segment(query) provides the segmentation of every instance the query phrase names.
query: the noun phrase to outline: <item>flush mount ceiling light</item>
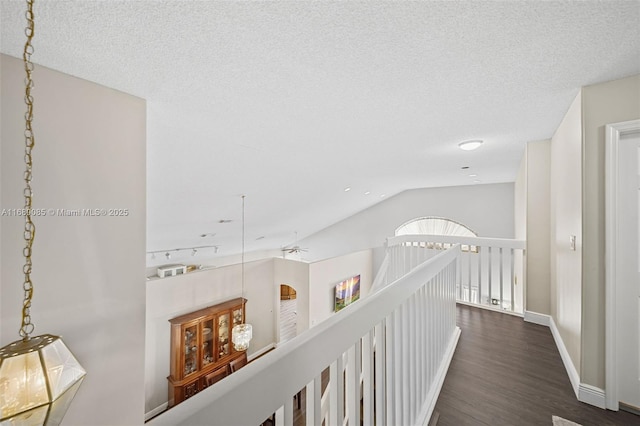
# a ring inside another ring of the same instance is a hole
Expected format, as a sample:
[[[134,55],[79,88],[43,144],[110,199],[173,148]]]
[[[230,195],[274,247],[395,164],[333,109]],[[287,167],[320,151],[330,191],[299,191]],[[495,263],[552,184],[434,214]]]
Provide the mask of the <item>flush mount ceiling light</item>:
[[[352,189],[350,187],[346,187],[344,190],[344,192],[348,192]]]
[[[474,150],[481,146],[483,142],[482,140],[470,140],[466,141],[463,141],[458,144],[459,148],[463,150],[468,151]]]
[[[31,90],[34,86],[32,78],[33,64],[30,59],[33,52],[32,41],[34,34],[33,0],[27,0],[27,25],[25,32],[27,39],[24,47],[23,56],[24,69],[26,73],[24,101],[26,105],[24,138],[25,142],[24,203],[25,218],[23,235],[26,244],[22,252],[25,262],[22,268],[24,275],[23,288],[24,296],[21,308],[22,318],[19,334],[22,339],[0,348],[0,425],[56,425],[60,424],[86,373],[60,337],[47,334],[31,337],[35,327],[31,320],[31,304],[34,288],[31,276],[32,272],[32,252],[36,228],[31,218],[33,193],[31,185],[33,167],[32,156],[35,140],[32,123],[34,99]]]

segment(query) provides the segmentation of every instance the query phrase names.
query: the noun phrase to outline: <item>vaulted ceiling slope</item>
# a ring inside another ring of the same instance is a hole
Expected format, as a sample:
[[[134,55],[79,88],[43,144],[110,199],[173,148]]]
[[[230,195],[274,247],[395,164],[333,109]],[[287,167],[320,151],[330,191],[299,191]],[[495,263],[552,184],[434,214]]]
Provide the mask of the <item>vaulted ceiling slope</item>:
[[[580,87],[640,73],[640,5],[639,1],[361,2],[289,1],[261,2],[176,1],[36,1],[35,62],[148,100],[148,250],[211,244],[221,245],[219,256],[240,251],[241,194],[246,194],[246,250],[276,248],[294,242],[295,230],[301,239],[401,191],[413,188],[513,181],[526,142],[550,138]],[[1,51],[19,57],[23,42],[23,1],[1,0]],[[464,152],[456,144],[466,139],[485,140],[478,151]]]

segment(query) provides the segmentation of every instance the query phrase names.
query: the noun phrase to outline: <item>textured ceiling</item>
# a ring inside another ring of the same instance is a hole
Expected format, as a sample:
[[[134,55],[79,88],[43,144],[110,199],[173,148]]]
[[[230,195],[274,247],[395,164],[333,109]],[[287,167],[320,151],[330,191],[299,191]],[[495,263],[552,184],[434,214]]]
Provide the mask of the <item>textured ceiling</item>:
[[[107,1],[36,1],[36,27],[34,62],[126,92],[148,100],[148,250],[219,243],[221,256],[239,251],[241,194],[246,194],[247,250],[276,248],[293,242],[295,230],[302,238],[404,190],[412,188],[513,181],[526,142],[550,138],[581,86],[640,73],[640,5],[639,1],[526,2],[321,2]],[[24,2],[1,0],[1,52],[19,56],[23,42]],[[483,147],[470,153],[459,150],[456,143],[473,137],[485,140]],[[219,219],[233,219],[231,224],[218,224]],[[202,233],[216,233],[216,237],[200,238]]]

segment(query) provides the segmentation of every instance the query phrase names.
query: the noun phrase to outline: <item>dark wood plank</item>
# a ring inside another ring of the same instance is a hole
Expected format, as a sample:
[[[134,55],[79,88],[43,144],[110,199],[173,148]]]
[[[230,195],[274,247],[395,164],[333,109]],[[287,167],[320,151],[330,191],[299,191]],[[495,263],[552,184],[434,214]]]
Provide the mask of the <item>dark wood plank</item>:
[[[579,402],[576,398],[549,328],[524,322],[521,318],[468,306],[458,305],[458,324],[462,332],[457,348],[435,408],[439,415],[438,426],[483,425],[551,425],[552,414],[587,426],[618,425],[640,425],[640,417],[629,413],[604,410]]]

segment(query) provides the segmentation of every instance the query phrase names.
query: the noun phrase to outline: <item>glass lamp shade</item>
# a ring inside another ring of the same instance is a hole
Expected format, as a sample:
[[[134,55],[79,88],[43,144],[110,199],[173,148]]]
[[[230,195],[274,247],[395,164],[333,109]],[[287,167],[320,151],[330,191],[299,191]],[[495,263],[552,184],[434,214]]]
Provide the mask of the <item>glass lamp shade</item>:
[[[234,326],[232,330],[232,340],[234,345],[234,349],[238,351],[244,351],[248,349],[250,341],[252,337],[252,326],[249,324],[239,324]]]
[[[0,426],[17,425],[23,426],[32,425],[59,425],[86,373],[59,336],[42,335],[25,340],[16,341],[0,349]]]

